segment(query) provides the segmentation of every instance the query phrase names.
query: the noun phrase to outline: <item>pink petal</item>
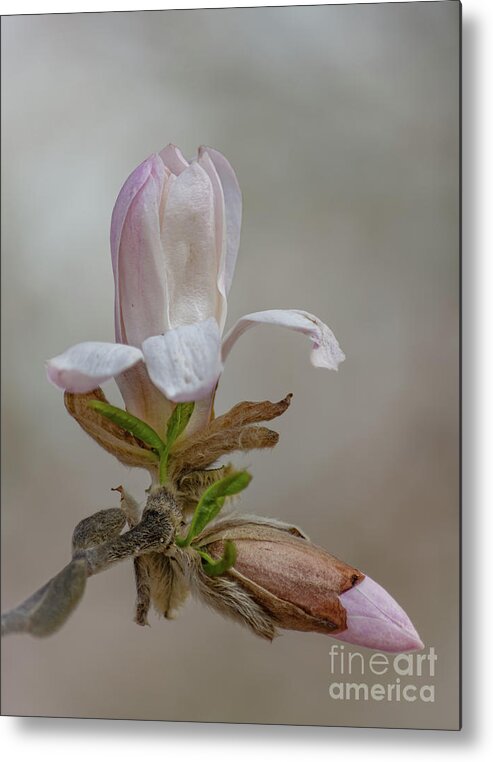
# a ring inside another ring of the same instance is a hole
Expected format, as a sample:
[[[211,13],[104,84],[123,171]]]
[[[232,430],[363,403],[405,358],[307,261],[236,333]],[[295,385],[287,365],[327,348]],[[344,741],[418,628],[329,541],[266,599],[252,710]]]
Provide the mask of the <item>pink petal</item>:
[[[358,645],[389,652],[401,652],[419,650],[425,647],[408,616],[390,595],[379,585],[370,578],[366,576],[360,583],[340,595],[340,599],[347,613],[348,628],[334,638]]]
[[[123,372],[143,359],[142,351],[134,347],[118,344],[99,342],[83,342],[70,348],[60,355],[48,361],[46,365],[48,379],[56,386],[67,391],[75,393],[84,393],[92,390],[105,381]]]
[[[162,223],[162,246],[166,271],[166,284],[168,295],[168,317],[166,325],[170,328],[205,320],[217,314],[217,307],[220,296],[217,286],[217,267],[213,187],[208,175],[197,162],[193,162],[172,182],[166,201]],[[161,328],[146,335],[151,336],[161,332]]]
[[[189,162],[185,158],[179,148],[172,144],[169,144],[161,150],[159,154],[164,164],[170,172],[177,176],[185,169],[189,166]]]
[[[159,156],[153,154],[129,177],[118,197],[113,214],[111,240],[113,266],[115,281],[115,320],[116,336],[119,341],[139,346],[144,338],[162,331],[165,326],[166,296],[165,271],[160,232],[160,206],[163,189],[170,175]]]
[[[142,347],[148,372],[152,382],[167,398],[175,402],[181,402],[201,400],[212,394],[222,369],[220,358],[220,335],[218,325],[213,317],[203,322],[180,326],[167,332],[163,335],[150,337],[144,341]]]
[[[300,310],[285,310],[275,309],[245,315],[232,328],[224,339],[222,347],[222,357],[224,362],[235,342],[245,331],[257,324],[269,324],[288,328],[306,335],[312,340],[313,344],[310,360],[314,366],[337,370],[339,364],[346,358],[330,328],[315,316]]]
[[[115,333],[116,341],[122,341],[121,326],[120,302],[118,282],[119,280],[119,255],[121,236],[123,227],[129,207],[136,195],[147,179],[151,170],[151,164],[150,159],[145,159],[131,174],[125,182],[117,198],[112,215],[110,234],[110,240],[115,288]]]
[[[242,199],[241,192],[235,172],[224,156],[219,152],[209,147],[201,146],[199,150],[199,158],[206,152],[215,167],[221,184],[224,197],[225,207],[226,233],[226,253],[223,278],[225,296],[229,293],[233,277],[239,248],[242,212]]]

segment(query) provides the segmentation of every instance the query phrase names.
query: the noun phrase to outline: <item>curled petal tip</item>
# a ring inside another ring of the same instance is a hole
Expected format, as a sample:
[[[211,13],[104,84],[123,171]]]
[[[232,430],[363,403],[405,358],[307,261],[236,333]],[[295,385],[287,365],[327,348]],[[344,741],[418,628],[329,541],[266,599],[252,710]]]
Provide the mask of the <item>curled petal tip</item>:
[[[324,335],[322,344],[316,344],[312,350],[310,358],[312,365],[337,371],[339,366],[346,358],[345,354],[341,349],[333,333],[325,326],[327,330]]]
[[[316,367],[326,368],[336,370],[345,357],[334,334],[329,327],[313,314],[297,309],[274,309],[249,314],[242,317],[233,327],[224,339],[222,351],[224,361],[237,339],[248,329],[259,324],[281,326],[306,335],[312,340],[312,349],[310,355],[310,361]]]
[[[366,576],[360,583],[340,595],[340,599],[347,613],[347,629],[335,637],[341,640],[357,645],[388,652],[400,652],[421,650],[424,646],[417,632],[408,616],[392,597],[379,585],[370,578]]]

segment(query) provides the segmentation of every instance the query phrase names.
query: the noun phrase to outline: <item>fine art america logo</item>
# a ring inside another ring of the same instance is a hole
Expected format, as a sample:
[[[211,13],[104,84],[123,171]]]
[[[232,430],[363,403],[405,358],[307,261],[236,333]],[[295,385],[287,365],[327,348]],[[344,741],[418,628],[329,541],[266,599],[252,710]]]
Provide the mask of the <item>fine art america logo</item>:
[[[378,652],[370,654],[346,651],[344,646],[333,644],[329,653],[329,661],[331,676],[337,678],[329,683],[329,695],[333,700],[360,701],[413,702],[433,703],[435,699],[435,689],[434,680],[438,658],[433,646],[427,652],[390,655]]]

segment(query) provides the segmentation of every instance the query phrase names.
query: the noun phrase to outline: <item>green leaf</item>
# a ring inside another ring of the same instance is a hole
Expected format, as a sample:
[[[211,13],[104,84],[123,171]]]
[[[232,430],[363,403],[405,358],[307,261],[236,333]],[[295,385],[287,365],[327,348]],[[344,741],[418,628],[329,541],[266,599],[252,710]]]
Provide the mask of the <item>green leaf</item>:
[[[166,443],[160,453],[159,474],[159,479],[161,484],[165,483],[167,479],[167,473],[169,454],[174,443],[183,432],[188,424],[193,412],[195,404],[194,402],[189,402],[185,403],[178,403],[175,407],[167,423],[167,432]]]
[[[251,474],[247,470],[243,471],[236,471],[229,474],[220,480],[211,485],[205,492],[203,498],[206,494],[210,496],[231,496],[242,491],[248,486],[252,479]]]
[[[218,576],[222,574],[232,567],[235,564],[237,555],[235,544],[230,540],[226,540],[224,543],[224,547],[223,556],[217,560],[214,559],[208,554],[203,551],[196,549],[199,553],[204,561],[203,566],[205,573],[209,576]]]
[[[166,448],[169,451],[174,443],[184,431],[190,420],[195,406],[195,402],[188,402],[184,403],[178,403],[174,409],[167,423],[167,431]]]
[[[138,418],[119,408],[98,400],[89,401],[88,405],[121,428],[129,432],[142,441],[160,453],[165,449],[165,444],[153,428]]]
[[[197,535],[217,516],[224,504],[226,497],[239,493],[247,487],[251,480],[251,475],[246,471],[241,471],[230,474],[210,486],[204,491],[196,508],[190,524],[186,538],[176,538],[176,544],[182,547],[188,546]]]

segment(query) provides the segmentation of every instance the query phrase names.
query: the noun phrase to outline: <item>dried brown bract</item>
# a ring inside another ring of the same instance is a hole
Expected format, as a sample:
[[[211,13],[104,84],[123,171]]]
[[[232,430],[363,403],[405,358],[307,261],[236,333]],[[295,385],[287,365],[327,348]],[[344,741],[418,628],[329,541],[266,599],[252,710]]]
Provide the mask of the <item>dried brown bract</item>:
[[[268,401],[256,402],[241,402],[225,414],[215,419],[204,429],[188,437],[175,448],[170,459],[169,472],[171,480],[175,482],[192,472],[205,469],[213,464],[222,456],[235,451],[246,451],[257,449],[271,448],[277,444],[280,435],[268,428],[255,425],[261,422],[270,420],[283,414],[289,406],[292,397],[291,393],[279,402],[273,403]]]
[[[75,393],[65,392],[64,397],[65,406],[70,415],[77,421],[84,431],[96,441],[103,449],[112,454],[124,465],[149,469],[155,468],[157,459],[152,450],[143,442],[102,416],[87,404],[92,401],[108,402],[101,389],[98,388],[88,393]]]

